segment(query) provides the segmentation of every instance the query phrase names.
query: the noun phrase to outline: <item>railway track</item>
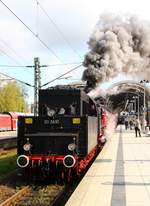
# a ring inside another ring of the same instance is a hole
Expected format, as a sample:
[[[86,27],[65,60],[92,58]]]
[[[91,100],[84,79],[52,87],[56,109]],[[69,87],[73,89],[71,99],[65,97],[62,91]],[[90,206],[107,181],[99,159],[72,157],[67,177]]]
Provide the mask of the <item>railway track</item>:
[[[1,206],[8,206],[15,205],[18,200],[19,202],[19,200],[30,192],[30,188],[27,186],[25,187],[16,193],[14,194],[12,194],[12,196],[3,201],[0,205]],[[4,197],[3,197],[4,199],[6,198]]]
[[[56,201],[60,198],[63,193],[65,187],[64,186],[56,185],[38,186],[35,186],[27,186],[20,190],[4,201],[0,204],[0,206],[32,206],[38,206],[36,205],[45,206],[56,205],[55,202]]]

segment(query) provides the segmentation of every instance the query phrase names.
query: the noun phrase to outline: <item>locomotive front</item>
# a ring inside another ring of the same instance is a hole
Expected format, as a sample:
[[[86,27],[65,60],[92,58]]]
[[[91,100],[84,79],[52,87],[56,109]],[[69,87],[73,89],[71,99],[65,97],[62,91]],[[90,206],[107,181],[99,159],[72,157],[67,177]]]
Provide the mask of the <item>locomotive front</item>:
[[[66,89],[54,88],[44,90],[40,90],[39,97],[39,116],[20,117],[18,123],[18,154],[17,163],[19,167],[24,168],[28,171],[33,174],[37,173],[49,175],[58,178],[70,178],[74,172],[78,175],[84,170],[92,159],[96,154],[98,149],[98,136],[100,127],[99,124],[98,112],[95,104],[84,92],[78,89],[68,88]]]

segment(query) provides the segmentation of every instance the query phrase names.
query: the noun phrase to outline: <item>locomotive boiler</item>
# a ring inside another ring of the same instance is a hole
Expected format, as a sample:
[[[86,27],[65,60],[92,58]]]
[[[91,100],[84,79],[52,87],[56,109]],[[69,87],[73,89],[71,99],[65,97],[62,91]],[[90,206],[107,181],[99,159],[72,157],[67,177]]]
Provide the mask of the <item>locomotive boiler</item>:
[[[79,89],[69,87],[65,88],[61,87],[53,87],[51,88],[39,91],[39,115],[37,116],[19,117],[18,124],[18,154],[17,163],[19,167],[26,171],[26,174],[31,175],[45,175],[54,178],[69,181],[73,175],[79,175],[83,173],[97,154],[99,151],[102,144],[102,136],[103,134],[102,127],[105,128],[101,123],[106,121],[102,121],[102,111],[90,97],[83,91]]]

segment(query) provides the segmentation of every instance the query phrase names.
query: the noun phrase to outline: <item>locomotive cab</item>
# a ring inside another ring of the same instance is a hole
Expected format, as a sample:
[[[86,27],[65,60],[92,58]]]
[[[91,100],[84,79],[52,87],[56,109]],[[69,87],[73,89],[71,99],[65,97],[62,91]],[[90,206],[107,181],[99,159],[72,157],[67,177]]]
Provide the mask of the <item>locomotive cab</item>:
[[[94,116],[92,115],[97,116],[97,113],[95,104],[92,99],[91,99],[87,96],[85,92],[79,89],[70,88],[66,89],[57,89],[52,87],[52,88],[44,90],[40,90],[39,95],[39,116],[52,116],[61,114],[66,115],[77,115],[81,116],[85,115]],[[50,111],[54,111],[52,112],[50,114]]]

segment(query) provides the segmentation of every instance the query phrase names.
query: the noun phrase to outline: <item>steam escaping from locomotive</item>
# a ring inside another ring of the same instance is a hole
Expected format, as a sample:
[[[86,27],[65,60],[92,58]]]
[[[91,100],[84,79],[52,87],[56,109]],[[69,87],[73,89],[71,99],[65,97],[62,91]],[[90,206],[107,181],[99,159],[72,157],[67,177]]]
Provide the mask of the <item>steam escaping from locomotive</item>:
[[[107,140],[111,138],[109,137],[112,137],[113,133],[114,134],[117,124],[118,115],[117,114],[113,114],[107,111],[107,125],[105,131],[105,137]]]
[[[90,38],[88,43],[90,51],[86,54],[83,65],[87,68],[83,73],[82,79],[87,81],[86,91],[89,91],[97,86],[97,84],[111,79],[122,73],[132,75],[142,75],[148,77],[150,74],[150,68],[149,70],[150,62],[150,22],[142,21],[136,17],[132,16],[133,17],[122,16],[122,17],[109,14],[100,16],[99,22],[97,24],[95,30]]]

